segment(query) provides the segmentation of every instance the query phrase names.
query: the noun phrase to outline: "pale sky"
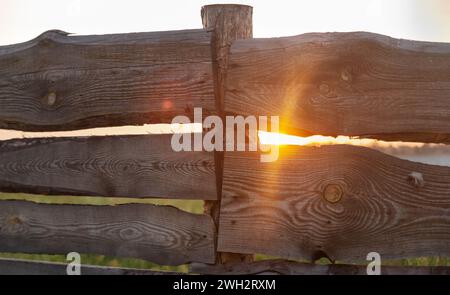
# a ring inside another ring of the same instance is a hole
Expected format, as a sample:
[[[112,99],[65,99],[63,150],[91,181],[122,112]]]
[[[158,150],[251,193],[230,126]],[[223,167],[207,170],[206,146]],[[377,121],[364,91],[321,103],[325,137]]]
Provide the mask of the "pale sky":
[[[254,7],[254,37],[274,37],[295,35],[307,32],[348,31],[369,31],[389,35],[393,37],[433,41],[450,42],[450,1],[446,0],[292,0],[215,1],[184,0],[0,0],[0,45],[22,42],[33,38],[49,29],[60,29],[71,33],[84,34],[97,34],[201,28],[200,7],[205,4],[232,3],[248,4]]]

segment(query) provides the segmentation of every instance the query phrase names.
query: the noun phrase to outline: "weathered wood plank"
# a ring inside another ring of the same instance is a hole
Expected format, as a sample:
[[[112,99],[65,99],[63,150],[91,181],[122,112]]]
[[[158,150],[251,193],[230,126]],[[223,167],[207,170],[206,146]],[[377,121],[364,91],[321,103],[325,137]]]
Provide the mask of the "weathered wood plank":
[[[450,142],[450,43],[432,43],[395,39],[375,34],[359,32],[347,33],[306,34],[294,37],[263,39],[239,40],[233,43],[230,53],[225,101],[225,111],[229,113],[248,115],[280,115],[280,129],[285,132],[300,135],[320,134],[333,136],[342,135],[371,137],[394,140],[437,142]]]
[[[215,75],[215,88],[216,106],[220,113],[223,112],[223,105],[228,65],[229,53],[231,45],[235,40],[250,39],[253,35],[253,20],[252,22],[253,9],[251,6],[235,4],[217,4],[203,6],[201,11],[203,27],[212,32],[213,44],[212,42],[213,50],[212,52]]]
[[[0,201],[0,252],[66,254],[70,252],[89,253],[105,255],[116,257],[129,257],[145,259],[159,264],[176,265],[194,261],[208,263],[213,263],[215,258],[214,243],[214,224],[209,216],[188,213],[171,206],[161,206],[137,204],[130,204],[115,206],[63,205],[38,204],[23,201]]]
[[[212,51],[214,70],[215,93],[216,105],[218,113],[223,119],[224,111],[223,103],[224,99],[226,75],[228,68],[228,60],[230,47],[233,41],[240,39],[245,39],[252,38],[253,32],[252,16],[253,10],[252,6],[229,4],[219,4],[215,5],[209,5],[203,6],[201,12],[203,27],[212,32],[213,39],[212,46]],[[222,181],[223,177],[223,168],[224,152],[215,151],[215,157],[216,177],[218,196],[217,200],[211,201],[206,201],[204,206],[206,214],[211,215],[218,229],[220,210]],[[241,255],[233,253],[218,253],[218,262],[223,263],[231,261],[250,261],[253,259],[252,255]]]
[[[22,139],[0,142],[0,191],[13,192],[22,192],[55,195],[72,195],[122,197],[145,197],[187,199],[208,199],[212,200],[217,198],[215,180],[214,157],[213,153],[203,152],[176,152],[171,149],[171,135],[151,135],[141,136],[120,136],[98,137]]]
[[[0,275],[66,275],[67,264],[61,263],[15,259],[0,258]],[[158,271],[146,269],[125,268],[87,265],[81,264],[81,275],[181,275],[184,273],[168,272]]]
[[[333,261],[348,262],[365,261],[368,252],[379,252],[382,259],[430,256],[450,255],[450,168],[406,161],[363,147],[340,145],[317,147],[304,147],[296,146],[280,147],[280,159],[271,163],[260,163],[259,153],[243,152],[226,153],[225,161],[223,190],[218,241],[218,251],[246,253],[261,253],[290,259],[297,258],[313,261],[321,257],[327,257]]]
[[[106,126],[133,125],[148,123],[170,123],[174,115],[189,115],[193,107],[202,107],[205,114],[215,109],[211,51],[211,36],[209,32],[201,30],[193,30],[90,36],[72,36],[60,31],[49,31],[26,43],[0,47],[0,128],[39,131],[67,130]]]
[[[335,264],[322,265],[314,264],[301,263],[293,261],[279,260],[264,260],[250,263],[240,263],[225,265],[210,265],[198,263],[191,264],[191,269],[192,273],[218,275],[255,275],[259,274],[266,275],[274,275],[278,274],[283,275],[367,275],[367,266],[363,265]],[[440,266],[413,266],[409,267],[391,266],[387,266],[381,265],[381,275],[450,275],[450,267]]]

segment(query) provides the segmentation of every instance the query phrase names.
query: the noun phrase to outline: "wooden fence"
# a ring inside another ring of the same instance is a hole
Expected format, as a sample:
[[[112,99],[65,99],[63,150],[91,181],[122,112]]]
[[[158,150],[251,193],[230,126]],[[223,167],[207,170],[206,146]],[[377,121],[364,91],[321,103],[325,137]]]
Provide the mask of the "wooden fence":
[[[138,204],[110,206],[45,204],[26,201],[0,200],[0,252],[63,254],[74,252],[144,259],[163,265],[191,264],[191,273],[257,274],[262,273],[298,274],[364,274],[366,254],[378,251],[383,259],[431,256],[450,256],[450,168],[409,162],[364,147],[337,145],[318,147],[281,147],[279,161],[262,164],[259,152],[174,152],[170,144],[170,135],[143,135],[66,138],[18,139],[0,142],[0,190],[4,192],[23,192],[48,195],[189,199],[205,200],[205,214],[188,213],[174,207]],[[203,29],[179,31],[92,36],[72,36],[60,31],[49,31],[26,43],[0,47],[0,128],[29,131],[55,131],[151,123],[169,123],[177,114],[192,117],[194,107],[201,107],[204,115],[279,115],[281,131],[299,135],[347,135],[381,139],[443,143],[450,143],[450,44],[406,41],[368,33],[343,33],[309,34],[286,38],[252,39],[252,7],[237,5],[210,5],[202,8]],[[65,264],[0,258],[0,274],[65,274]],[[404,267],[382,266],[383,274],[450,274],[449,267]],[[83,266],[82,274],[157,274],[149,270]],[[306,263],[284,260],[252,261],[255,253],[290,259],[301,259]],[[330,258],[332,265],[313,264],[320,257]]]

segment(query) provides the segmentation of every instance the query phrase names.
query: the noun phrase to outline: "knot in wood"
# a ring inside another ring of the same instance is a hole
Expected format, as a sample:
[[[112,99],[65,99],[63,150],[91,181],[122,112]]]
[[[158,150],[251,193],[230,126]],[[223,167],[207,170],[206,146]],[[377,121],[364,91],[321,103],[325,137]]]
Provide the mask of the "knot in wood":
[[[4,226],[5,226],[6,233],[7,232],[11,234],[17,233],[21,232],[24,228],[24,223],[22,219],[18,216],[13,216],[9,218]]]
[[[19,218],[21,217],[15,216],[13,218],[12,216],[9,220],[9,223],[14,224],[19,224],[19,225],[23,223],[21,219]]]
[[[330,202],[331,203],[336,203],[340,201],[342,197],[343,193],[343,190],[339,185],[335,184],[328,184],[325,188],[323,195],[326,201]]]
[[[44,97],[43,102],[46,106],[51,107],[55,105],[57,98],[57,96],[55,92],[50,92]]]

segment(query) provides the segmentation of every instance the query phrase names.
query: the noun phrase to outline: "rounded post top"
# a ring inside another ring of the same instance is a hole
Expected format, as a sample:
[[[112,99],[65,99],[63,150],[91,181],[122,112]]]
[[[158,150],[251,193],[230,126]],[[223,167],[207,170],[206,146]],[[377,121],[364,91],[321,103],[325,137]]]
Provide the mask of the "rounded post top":
[[[202,18],[206,13],[211,14],[217,14],[222,12],[233,13],[247,13],[252,14],[253,10],[253,7],[248,5],[234,4],[210,4],[212,5],[208,5],[202,6],[201,10]]]
[[[214,4],[210,5],[206,5],[201,8],[201,15],[203,26],[204,28],[209,29],[215,27],[218,19],[222,19],[225,23],[247,23],[246,27],[251,26],[252,22],[253,7],[252,6],[237,4]]]
[[[202,9],[207,9],[212,8],[210,9],[219,8],[246,8],[253,9],[253,7],[249,5],[237,4],[208,4],[210,5],[206,5],[202,6]]]

